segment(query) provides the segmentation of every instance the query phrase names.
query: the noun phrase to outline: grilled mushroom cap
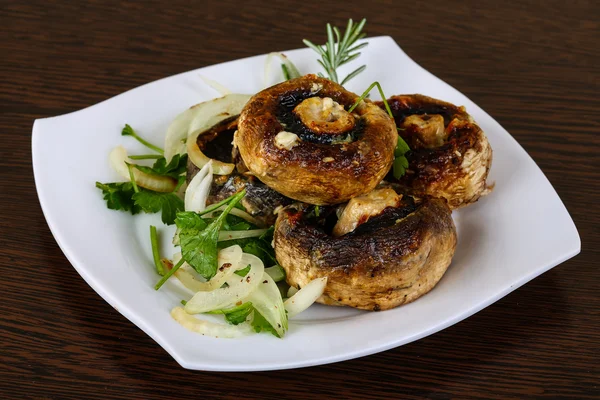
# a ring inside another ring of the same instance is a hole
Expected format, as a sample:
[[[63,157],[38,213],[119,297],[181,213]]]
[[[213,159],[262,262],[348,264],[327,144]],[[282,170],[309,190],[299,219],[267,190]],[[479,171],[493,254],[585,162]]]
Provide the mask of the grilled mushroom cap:
[[[486,181],[492,160],[492,150],[484,133],[462,106],[461,108],[449,103],[422,95],[396,95],[387,100],[394,116],[397,125],[400,129],[399,133],[412,149],[407,155],[409,167],[404,175],[397,182],[402,186],[404,191],[419,196],[426,195],[445,198],[452,209],[470,204],[489,192]],[[383,102],[376,103],[383,108]],[[393,176],[387,178],[394,182]]]
[[[287,81],[264,90],[253,97],[243,109],[234,141],[247,168],[267,185],[286,196],[306,203],[324,205],[341,203],[361,194],[368,193],[380,182],[391,167],[397,135],[393,121],[373,103],[363,101],[352,114],[346,111],[357,101],[358,96],[345,90],[342,86],[314,75],[307,76]]]
[[[293,287],[302,287],[315,278],[328,276],[327,287],[318,302],[330,305],[344,305],[367,310],[386,310],[412,301],[431,290],[441,278],[450,264],[456,245],[456,233],[450,210],[443,199],[426,198],[419,205],[409,196],[404,196],[398,206],[387,208],[377,216],[372,216],[353,231],[337,238],[327,232],[328,219],[336,219],[331,207],[320,211],[316,218],[313,206],[295,204],[287,207],[279,212],[274,235],[274,246],[277,260],[287,273],[287,282]]]
[[[207,200],[207,205],[216,203],[246,188],[246,194],[241,202],[245,209],[263,226],[268,227],[273,225],[277,217],[274,212],[277,208],[291,204],[292,200],[271,189],[253,176],[248,176],[244,174],[247,170],[237,151],[232,145],[233,136],[237,126],[238,116],[233,116],[224,120],[197,137],[197,144],[200,150],[209,157],[222,162],[235,164],[235,169],[230,175],[214,175],[210,194]],[[188,159],[186,180],[189,183],[200,169]]]

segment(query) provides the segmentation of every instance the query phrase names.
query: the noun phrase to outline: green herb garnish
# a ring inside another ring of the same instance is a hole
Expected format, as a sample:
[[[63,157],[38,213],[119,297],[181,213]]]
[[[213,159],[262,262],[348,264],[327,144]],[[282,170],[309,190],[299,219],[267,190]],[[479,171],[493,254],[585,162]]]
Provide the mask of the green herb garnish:
[[[228,309],[214,310],[206,313],[209,314],[224,314],[225,320],[231,324],[236,325],[245,322],[247,318],[254,309],[254,308],[251,302],[246,302],[242,304]]]
[[[325,45],[316,45],[307,39],[303,39],[303,43],[318,53],[322,57],[318,61],[325,70],[330,80],[339,83],[337,72],[337,68],[356,59],[361,53],[358,51],[368,45],[368,43],[363,43],[355,46],[356,41],[366,36],[362,31],[366,23],[366,18],[357,24],[354,24],[353,20],[349,19],[345,32],[342,36],[338,27],[333,27],[328,22],[327,27],[327,41]],[[349,74],[341,81],[341,86],[347,82],[366,69],[366,65],[363,65]]]
[[[185,261],[182,257],[168,272],[167,272],[155,286],[155,290],[159,290],[166,281],[182,266]]]
[[[160,257],[158,246],[158,239],[157,230],[155,226],[151,225],[150,228],[150,234],[152,253],[155,266],[156,270],[159,275],[164,275],[164,267]]]
[[[235,274],[243,277],[247,275],[251,268],[251,265],[247,265],[245,268],[238,270],[234,272]]]
[[[253,314],[253,318],[251,324],[256,333],[259,333],[263,331],[270,333],[277,337],[281,337],[280,336],[272,325],[264,318],[262,314],[255,309]]]
[[[131,136],[147,147],[161,154],[161,155],[164,154],[164,150],[150,143],[138,135],[135,131],[130,125],[126,124],[121,133],[123,137],[124,136]]]
[[[140,206],[136,204],[132,197],[135,193],[131,182],[101,183],[96,181],[96,187],[102,190],[104,200],[107,202],[107,206],[109,209],[116,210],[130,211],[134,215],[140,212],[141,210]]]
[[[154,213],[161,212],[161,219],[163,223],[170,225],[174,223],[178,212],[182,211],[184,208],[184,201],[173,192],[167,193],[156,192],[150,190],[142,189],[137,193],[135,193],[132,197],[136,204],[146,213]]]
[[[227,206],[218,217],[208,224],[201,218],[199,213],[189,212],[182,212],[178,213],[175,222],[179,230],[179,244],[181,248],[183,259],[189,264],[202,276],[208,280],[214,276],[217,270],[218,264],[218,249],[217,245],[219,233],[226,217],[230,211],[244,196],[246,192],[243,190],[227,199]]]
[[[137,169],[143,172],[156,175],[167,176],[178,180],[180,176],[186,172],[187,168],[187,161],[188,159],[187,154],[179,155],[181,154],[177,154],[169,161],[171,162],[167,163],[165,158],[163,157],[158,158],[152,167],[143,166],[135,164],[130,164]]]
[[[411,149],[408,145],[398,133],[398,138],[395,150],[394,151],[393,176],[398,179],[405,174],[406,168],[408,168],[408,161],[405,155]],[[384,93],[379,82],[373,82],[368,88],[357,100],[347,112],[351,112],[366,98],[371,90],[375,87],[377,87],[388,115],[394,120],[394,117],[390,107],[387,101]]]
[[[137,160],[156,159],[158,159],[162,157],[161,155],[157,154],[146,154],[142,155],[133,155],[129,156],[130,159]]]
[[[174,223],[177,212],[184,210],[184,202],[174,192],[168,193],[157,192],[138,187],[137,193],[132,182],[102,183],[96,181],[96,187],[102,190],[104,200],[106,201],[108,209],[127,211],[134,215],[142,211],[146,213],[152,213],[161,212],[161,220],[166,224],[170,225]]]
[[[286,65],[285,64],[281,64],[281,67],[284,78],[286,81],[291,79],[291,76],[289,71]]]

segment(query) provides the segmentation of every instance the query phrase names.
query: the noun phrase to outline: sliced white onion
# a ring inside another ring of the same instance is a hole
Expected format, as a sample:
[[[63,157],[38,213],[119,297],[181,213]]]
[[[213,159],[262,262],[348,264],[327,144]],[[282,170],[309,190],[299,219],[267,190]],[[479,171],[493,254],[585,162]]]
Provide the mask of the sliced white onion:
[[[280,291],[273,279],[265,272],[257,289],[251,293],[247,300],[251,302],[253,306],[273,327],[282,338],[288,327],[288,319]]]
[[[271,66],[273,57],[278,57],[281,61],[287,68],[290,74],[290,78],[300,77],[301,75],[297,68],[283,53],[277,52],[272,52],[267,55],[265,60],[264,77],[264,84],[265,88],[270,86],[275,83],[270,83],[269,76],[271,72]]]
[[[263,224],[262,223],[252,216],[252,215],[245,211],[234,207],[235,208],[231,209],[229,213],[235,216],[237,216],[257,226],[261,226]],[[224,207],[219,208],[219,210],[226,208],[226,206],[222,206]]]
[[[234,325],[229,325],[221,324],[199,319],[189,314],[181,307],[176,307],[171,311],[171,315],[180,325],[193,332],[199,333],[203,335],[219,338],[238,338],[253,333],[253,331],[249,324],[245,323]]]
[[[288,317],[290,318],[305,310],[317,300],[323,293],[327,283],[327,277],[314,279],[310,282],[287,300],[286,300],[284,304]]]
[[[220,83],[216,81],[199,74],[199,77],[209,86],[218,92],[223,96],[228,95],[232,93],[229,89]]]
[[[269,230],[267,229],[255,229],[251,230],[229,231],[220,231],[219,234],[218,241],[224,241],[231,240],[248,238],[255,237],[259,237]]]
[[[212,161],[209,161],[193,178],[186,189],[184,202],[185,206],[185,211],[191,211],[198,212],[202,211],[206,208],[206,204],[210,191],[213,176]]]
[[[136,184],[141,187],[158,192],[171,192],[177,187],[177,181],[170,177],[148,174],[133,167],[132,171]],[[121,177],[127,180],[130,180],[129,168],[126,163],[135,163],[130,159],[129,159],[125,148],[121,146],[117,146],[110,152],[109,159],[110,164]]]
[[[223,120],[236,115],[240,114],[242,109],[251,96],[243,94],[230,94],[225,96],[198,104],[190,108],[177,116],[170,125],[165,138],[164,155],[169,162],[175,154],[182,154],[186,152],[186,143],[191,136],[195,136],[190,140],[195,141],[199,133],[206,131]]]
[[[285,271],[282,267],[278,265],[274,265],[274,266],[267,268],[265,268],[265,272],[276,282],[282,281],[285,277]]]
[[[257,257],[250,254],[244,253],[241,260],[240,267],[250,265],[251,267],[247,275],[243,277],[237,275],[233,275],[227,280],[228,286],[223,288],[219,288],[208,292],[202,291],[196,293],[185,305],[185,311],[190,314],[201,313],[229,307],[234,305],[245,298],[257,288],[264,273],[264,266],[261,260]]]
[[[207,283],[200,280],[200,276],[196,274],[192,267],[185,263],[174,274],[184,286],[195,293],[201,291],[211,291],[220,288],[233,274],[236,270],[245,268],[248,264],[241,265],[243,252],[239,245],[234,245],[219,251],[218,258],[218,263],[219,267],[216,274]],[[173,262],[177,263],[181,257],[181,253],[173,257]]]
[[[213,173],[219,175],[227,175],[231,173],[236,166],[232,163],[227,163],[217,160],[212,159],[206,156],[200,149],[197,144],[197,136],[188,138],[187,143],[187,151],[189,159],[193,164],[199,168],[203,168],[208,162],[213,161]]]
[[[290,298],[294,295],[299,291],[296,287],[292,286],[290,286],[287,293],[287,297]]]

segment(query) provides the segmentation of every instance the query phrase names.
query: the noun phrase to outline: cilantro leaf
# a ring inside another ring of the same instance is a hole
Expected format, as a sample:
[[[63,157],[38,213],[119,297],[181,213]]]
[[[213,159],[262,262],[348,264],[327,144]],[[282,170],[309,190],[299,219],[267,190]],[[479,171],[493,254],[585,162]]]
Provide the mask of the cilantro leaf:
[[[217,245],[218,241],[218,236],[226,217],[233,207],[242,199],[246,192],[243,190],[229,198],[228,204],[224,211],[203,229],[199,229],[198,220],[186,213],[175,221],[179,230],[179,242],[182,252],[182,257],[189,264],[202,276],[207,279],[212,278],[215,274],[217,269],[218,249]],[[191,226],[187,223],[193,221],[195,225]],[[185,218],[186,223],[182,223]]]
[[[277,337],[280,337],[276,330],[270,324],[255,308],[253,318],[251,324],[255,332],[259,333],[263,331],[270,333]]]
[[[184,209],[184,201],[174,193],[164,193],[141,189],[138,193],[133,194],[132,198],[135,202],[135,205],[140,207],[145,213],[152,213],[161,212],[161,219],[163,223],[170,225],[174,223],[178,212]]]
[[[133,214],[138,214],[141,210],[132,198],[135,193],[131,182],[126,182],[104,183],[96,182],[96,187],[102,190],[104,200],[106,200],[108,209],[117,210],[129,211]]]
[[[229,309],[223,309],[211,311],[208,313],[213,314],[224,314],[225,320],[231,324],[236,325],[245,322],[248,316],[254,309],[251,302],[246,302],[242,304]]]

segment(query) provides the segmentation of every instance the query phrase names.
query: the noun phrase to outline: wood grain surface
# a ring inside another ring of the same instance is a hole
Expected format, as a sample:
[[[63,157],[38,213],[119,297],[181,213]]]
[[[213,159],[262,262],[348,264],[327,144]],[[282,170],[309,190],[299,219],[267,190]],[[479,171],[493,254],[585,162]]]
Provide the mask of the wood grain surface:
[[[474,1],[455,2],[346,1],[294,2],[217,0],[213,1],[77,2],[0,1],[0,260],[3,282],[0,291],[0,398],[64,399],[333,398],[380,399],[563,398],[600,399],[600,215],[599,204],[600,156],[600,7],[598,1]],[[61,253],[45,222],[36,194],[31,167],[31,130],[34,119],[67,113],[92,105],[132,88],[163,77],[212,64],[276,50],[302,47],[301,38],[323,41],[326,21],[341,25],[349,16],[358,19],[367,16],[369,36],[391,35],[418,63],[468,96],[501,123],[529,153],[547,175],[573,217],[582,238],[582,253],[538,278],[465,321],[417,342],[372,356],[319,367],[260,373],[212,373],[185,371],[149,337],[113,309],[84,282]]]

